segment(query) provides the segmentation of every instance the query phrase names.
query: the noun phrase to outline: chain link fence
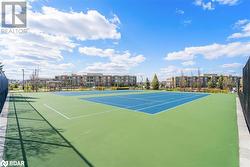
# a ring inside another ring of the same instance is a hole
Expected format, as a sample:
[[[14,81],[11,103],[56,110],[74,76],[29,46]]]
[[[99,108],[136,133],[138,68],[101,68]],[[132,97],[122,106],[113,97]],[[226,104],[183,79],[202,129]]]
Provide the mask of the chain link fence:
[[[6,99],[8,92],[8,80],[3,72],[0,70],[0,114],[1,112]]]
[[[239,94],[241,102],[242,107],[244,112],[245,118],[248,125],[248,128],[250,128],[250,57],[248,61],[243,69],[243,92]]]

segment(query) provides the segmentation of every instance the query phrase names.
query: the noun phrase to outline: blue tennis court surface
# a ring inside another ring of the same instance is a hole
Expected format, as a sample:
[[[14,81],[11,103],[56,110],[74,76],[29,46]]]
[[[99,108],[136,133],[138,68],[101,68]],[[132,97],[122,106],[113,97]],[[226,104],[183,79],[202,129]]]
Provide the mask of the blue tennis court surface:
[[[129,109],[150,114],[154,114],[183,104],[209,95],[210,94],[196,93],[182,93],[164,92],[160,92],[158,93],[154,93],[134,94],[124,95],[110,96],[96,97],[86,98],[81,98],[92,102],[115,106],[117,107]]]
[[[141,92],[143,91],[141,90],[108,90],[106,91],[80,91],[76,92],[70,91],[68,92],[64,91],[60,92],[56,92],[53,94],[64,96],[81,96],[88,95],[109,94],[125,93]]]

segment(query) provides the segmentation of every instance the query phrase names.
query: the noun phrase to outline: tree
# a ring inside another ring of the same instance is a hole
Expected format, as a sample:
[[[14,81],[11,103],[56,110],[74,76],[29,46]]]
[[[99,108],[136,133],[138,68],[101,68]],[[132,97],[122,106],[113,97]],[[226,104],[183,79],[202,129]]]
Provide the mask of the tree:
[[[211,88],[215,88],[216,86],[216,81],[215,83],[214,79],[211,78],[208,83],[208,87]]]
[[[146,78],[146,82],[145,87],[146,89],[150,89],[150,82],[148,78]]]
[[[1,62],[0,63],[0,72],[2,72],[3,66]]]
[[[198,67],[198,78],[197,82],[198,80],[197,85],[198,91],[200,91],[202,86],[200,73],[200,69]]]
[[[185,89],[187,81],[186,83],[186,81],[185,77],[183,73],[183,71],[181,71],[181,78],[180,83],[180,87]]]
[[[32,90],[37,92],[38,90],[38,84],[39,76],[38,69],[35,69],[33,73],[30,75],[31,87]]]
[[[196,75],[193,79],[192,86],[192,88],[197,88],[197,79]]]
[[[224,77],[220,76],[217,82],[217,88],[223,89],[223,78]]]
[[[18,84],[16,82],[14,85],[14,88],[18,88]]]
[[[208,84],[208,88],[213,88],[213,85],[212,81],[209,81]]]
[[[159,88],[159,81],[157,75],[155,74],[151,84],[153,89],[154,90],[158,90]]]
[[[230,87],[230,83],[228,78],[226,77],[224,77],[223,80],[223,88],[229,88]]]

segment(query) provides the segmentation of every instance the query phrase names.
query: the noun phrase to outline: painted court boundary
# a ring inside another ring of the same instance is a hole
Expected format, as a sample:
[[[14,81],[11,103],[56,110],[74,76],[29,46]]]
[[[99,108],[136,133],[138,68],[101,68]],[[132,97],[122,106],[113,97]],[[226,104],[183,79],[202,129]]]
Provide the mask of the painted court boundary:
[[[124,108],[119,107],[117,106],[113,106],[119,108],[117,109],[109,110],[101,112],[94,113],[90,114],[78,115],[80,116],[69,117],[52,107],[47,104],[43,104],[45,107],[53,111],[58,114],[64,118],[68,120],[78,119],[79,118],[90,117],[92,116],[105,114],[110,112],[117,111],[124,109],[131,109],[135,107],[143,106],[144,104],[135,105],[131,106],[124,106]],[[168,111],[172,109],[176,108],[185,104],[196,101],[197,100],[201,99],[208,96],[204,96],[197,99],[187,102],[184,103],[168,109],[152,114],[140,111],[141,109],[145,109],[144,108],[138,109],[136,111],[149,115],[157,115],[163,112]],[[179,100],[174,100],[168,101],[164,103],[159,104],[150,106],[150,108],[155,106],[159,106],[170,103],[183,100],[186,99],[192,98],[199,95],[195,95],[191,97],[186,97],[178,99]],[[113,105],[111,104],[106,104],[96,101],[97,102],[89,101],[90,102],[96,103],[101,103],[103,105]],[[170,98],[173,99],[175,98]]]
[[[141,112],[145,114],[153,115],[170,110],[170,109],[175,108],[182,105],[198,100],[205,97],[209,95],[210,94],[208,94],[204,96],[199,96],[202,94],[194,94],[194,95],[186,97],[179,98],[173,97],[169,98],[170,101],[162,100],[149,100],[152,101],[146,104],[153,104],[150,106],[145,106],[145,103],[140,105],[132,106],[122,104],[118,104],[108,101],[104,102],[100,99],[98,99],[103,97],[95,97],[97,98],[96,100],[94,96],[92,101],[91,99],[93,98],[86,98],[87,101],[98,103],[106,105],[110,105],[116,107],[127,109],[131,109],[137,111],[137,112]],[[158,106],[162,106],[166,104],[170,104],[172,103],[182,101],[187,99],[190,99],[190,101],[186,102],[183,103],[167,109],[154,113],[148,113],[143,111],[143,109],[153,108]],[[123,96],[122,98],[125,99],[132,99]],[[134,107],[140,107],[138,106],[142,106],[142,108],[138,108],[134,109]],[[157,97],[162,97],[162,95],[158,96],[154,96]],[[197,96],[199,97],[194,99],[192,98],[197,97]],[[154,104],[152,103],[157,103],[158,101],[158,104]],[[159,102],[163,102],[164,103],[159,103]],[[113,97],[117,98],[116,96]],[[85,100],[85,98],[82,99]],[[104,96],[103,98],[105,98]],[[140,100],[139,98],[138,100]]]

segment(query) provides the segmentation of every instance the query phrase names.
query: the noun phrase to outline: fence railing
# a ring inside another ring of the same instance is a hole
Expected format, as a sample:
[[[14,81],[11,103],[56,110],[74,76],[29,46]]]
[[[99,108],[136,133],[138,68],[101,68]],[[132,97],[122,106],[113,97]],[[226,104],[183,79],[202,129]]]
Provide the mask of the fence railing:
[[[4,73],[0,71],[0,114],[1,112],[3,107],[8,93],[8,80],[4,74]]]
[[[244,68],[243,69],[243,92],[240,94],[239,95],[241,102],[245,117],[246,121],[248,125],[248,128],[250,128],[250,57]]]

